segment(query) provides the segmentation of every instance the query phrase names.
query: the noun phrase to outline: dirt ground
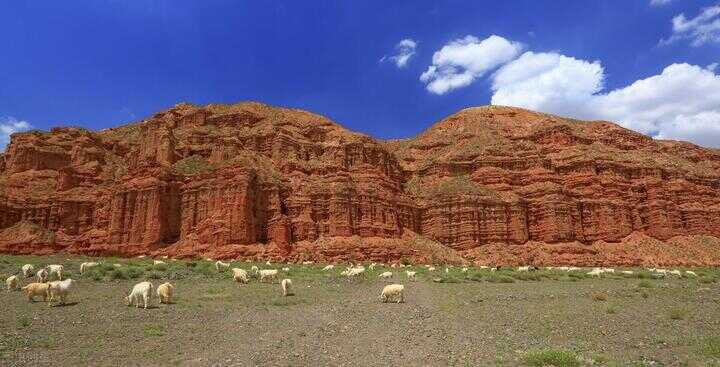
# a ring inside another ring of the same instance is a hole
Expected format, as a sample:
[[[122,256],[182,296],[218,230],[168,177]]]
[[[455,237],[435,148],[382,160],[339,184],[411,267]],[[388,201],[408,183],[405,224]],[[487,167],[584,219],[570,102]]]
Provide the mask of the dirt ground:
[[[456,278],[435,279],[449,282],[434,282],[432,273],[410,283],[396,268],[392,281],[405,284],[405,304],[381,303],[377,298],[387,281],[376,278],[381,268],[352,281],[339,276],[340,268],[329,272],[307,271],[294,264],[287,276],[294,279],[295,296],[281,297],[279,284],[236,284],[226,277],[180,277],[168,270],[152,281],[156,286],[170,277],[177,288],[174,304],[158,306],[156,297],[150,310],[127,307],[122,299],[139,279],[99,280],[72,274],[79,282],[67,306],[50,307],[44,302],[28,303],[20,291],[1,291],[0,333],[0,366],[76,365],[180,366],[328,366],[347,365],[370,366],[500,366],[545,365],[574,366],[595,365],[618,366],[705,366],[720,363],[720,290],[714,280],[702,282],[695,278],[642,279],[616,276],[601,278],[546,278],[506,283],[464,280],[459,270]],[[23,259],[4,257],[3,277]],[[557,355],[571,359],[550,363]]]

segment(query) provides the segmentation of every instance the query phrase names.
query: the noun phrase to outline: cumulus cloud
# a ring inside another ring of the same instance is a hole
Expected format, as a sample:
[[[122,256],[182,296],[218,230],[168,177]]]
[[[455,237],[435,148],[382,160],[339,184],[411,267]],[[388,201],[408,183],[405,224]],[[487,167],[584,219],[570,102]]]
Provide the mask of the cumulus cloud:
[[[10,141],[10,135],[17,132],[30,129],[32,126],[28,122],[24,121],[20,121],[10,117],[6,118],[0,119],[0,150],[4,150],[6,146]]]
[[[402,68],[406,66],[408,62],[416,53],[417,45],[417,41],[407,38],[402,40],[395,46],[396,54],[391,56],[383,56],[379,62],[392,61],[398,68]]]
[[[660,45],[664,45],[681,40],[688,40],[692,46],[697,47],[707,43],[720,43],[720,4],[708,7],[701,10],[700,14],[693,18],[689,19],[682,13],[672,18],[672,34],[669,38],[660,40]]]
[[[666,5],[672,2],[674,0],[650,0],[650,5],[653,6],[661,6]]]
[[[687,140],[706,146],[720,147],[720,76],[708,68],[686,64],[672,64],[665,68],[660,74],[636,81],[627,86],[603,93],[604,72],[600,62],[581,60],[554,53],[540,53],[526,52],[522,56],[499,69],[492,77],[492,104],[517,106],[535,110],[588,119],[599,119],[617,122],[626,127],[657,138]]]
[[[523,47],[520,43],[509,41],[502,37],[494,35],[482,40],[470,35],[463,38],[452,41],[433,54],[433,64],[420,76],[420,80],[426,84],[426,88],[429,92],[440,95],[455,89],[467,86],[486,73],[517,57]]]
[[[535,110],[551,111],[559,114],[576,116],[584,114],[581,110],[592,96],[603,89],[604,71],[599,61],[590,62],[569,57],[555,53],[542,53],[526,52],[517,59],[503,66],[493,75],[492,88],[494,92],[491,103],[501,105],[516,105],[520,104],[524,107]]]

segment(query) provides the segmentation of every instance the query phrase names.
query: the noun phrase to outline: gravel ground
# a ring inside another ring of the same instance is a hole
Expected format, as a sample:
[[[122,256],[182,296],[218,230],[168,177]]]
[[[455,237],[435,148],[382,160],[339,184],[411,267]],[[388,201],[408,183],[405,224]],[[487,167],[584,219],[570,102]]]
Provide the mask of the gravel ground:
[[[138,280],[98,281],[81,278],[68,306],[51,308],[44,302],[28,303],[20,292],[0,292],[3,310],[0,314],[0,366],[74,365],[123,366],[185,365],[194,366],[302,365],[421,366],[483,365],[514,366],[527,364],[527,353],[538,350],[566,350],[578,355],[581,365],[607,365],[704,366],[719,361],[707,343],[720,337],[720,291],[715,283],[706,284],[690,279],[645,280],[618,278],[601,279],[522,281],[507,284],[479,282],[437,283],[424,279],[410,284],[396,275],[394,281],[406,284],[406,303],[382,305],[377,298],[385,282],[370,276],[350,281],[334,276],[296,276],[294,296],[281,298],[279,284],[237,284],[225,279],[176,279],[176,301],[170,305],[156,305],[148,311],[124,306],[123,298]]]

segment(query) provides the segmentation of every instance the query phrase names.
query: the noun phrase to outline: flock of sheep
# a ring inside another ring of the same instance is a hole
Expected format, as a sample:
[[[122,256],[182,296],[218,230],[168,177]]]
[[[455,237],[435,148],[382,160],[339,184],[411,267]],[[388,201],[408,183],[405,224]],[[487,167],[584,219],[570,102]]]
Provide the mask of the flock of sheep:
[[[35,297],[40,297],[52,306],[56,299],[61,305],[65,303],[74,286],[75,281],[71,279],[63,279],[64,265],[53,264],[40,268],[34,275],[38,280],[20,288],[20,278],[16,274],[5,279],[8,290],[22,289],[29,302],[33,302]],[[253,265],[249,271],[235,267],[230,270],[230,264],[217,260],[214,264],[218,273],[231,270],[234,282],[246,284],[250,281],[251,274],[261,282],[275,282],[278,278],[280,272],[276,269],[261,269]],[[135,285],[125,299],[125,303],[129,306],[143,307],[147,309],[150,304],[154,287],[151,282],[144,281]],[[379,298],[383,302],[394,301],[398,303],[404,302],[404,284],[389,284],[383,288]],[[168,304],[172,302],[175,286],[167,282],[158,286],[156,292],[160,303]],[[351,265],[339,274],[351,278],[363,274],[366,270],[365,265]],[[649,267],[648,271],[659,277],[670,275],[682,276],[683,272],[679,270],[669,270]],[[279,282],[281,290],[283,296],[293,295],[291,278],[284,278]],[[591,276],[599,276],[605,273],[615,273],[615,269],[596,267],[586,273]],[[30,264],[26,264],[21,267],[22,275],[26,278],[32,278],[35,267]],[[562,267],[546,267],[545,270],[566,271],[582,271],[582,268],[576,267],[560,266]],[[80,274],[101,264],[97,262],[85,262],[80,265]],[[540,270],[539,267],[526,265],[515,268],[519,272]],[[405,270],[405,275],[409,281],[416,281],[417,271]],[[384,279],[389,279],[393,277],[393,272],[388,271],[381,273],[378,277]],[[501,267],[480,266],[480,269],[488,269],[492,271],[500,270]],[[430,273],[436,271],[435,267],[430,265],[424,265]],[[335,265],[327,265],[321,271],[328,271],[334,269]],[[166,264],[161,260],[153,260],[153,266]],[[698,276],[695,272],[687,270],[684,274],[688,276]],[[630,275],[634,272],[629,270],[624,270],[619,273]],[[402,264],[391,264],[392,268],[407,266]],[[372,271],[378,264],[373,263],[368,266]],[[453,266],[447,266],[444,271],[448,273]],[[468,267],[464,267],[460,270],[464,273],[468,271]],[[289,272],[291,268],[283,267],[282,271]],[[53,281],[48,281],[52,275],[58,278]],[[313,262],[303,262],[304,266]],[[113,264],[118,268],[121,264]]]

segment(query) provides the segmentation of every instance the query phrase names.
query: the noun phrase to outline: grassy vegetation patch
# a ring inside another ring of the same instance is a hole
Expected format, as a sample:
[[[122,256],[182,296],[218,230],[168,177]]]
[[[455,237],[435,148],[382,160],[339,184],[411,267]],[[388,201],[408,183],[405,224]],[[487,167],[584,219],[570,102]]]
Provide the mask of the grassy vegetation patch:
[[[720,359],[720,337],[714,336],[715,337],[710,337],[703,340],[700,344],[700,349],[699,347],[700,352],[703,356],[716,359]]]
[[[213,165],[208,162],[206,158],[198,155],[192,155],[176,162],[173,166],[174,169],[180,173],[187,175],[194,175],[212,172],[215,169]]]
[[[145,336],[150,337],[155,337],[164,336],[165,334],[165,329],[162,325],[154,324],[146,324],[143,329],[143,332]]]
[[[581,362],[578,356],[572,352],[563,350],[547,349],[536,350],[526,353],[524,361],[528,366],[541,367],[547,366],[562,367],[573,367],[580,366]]]

